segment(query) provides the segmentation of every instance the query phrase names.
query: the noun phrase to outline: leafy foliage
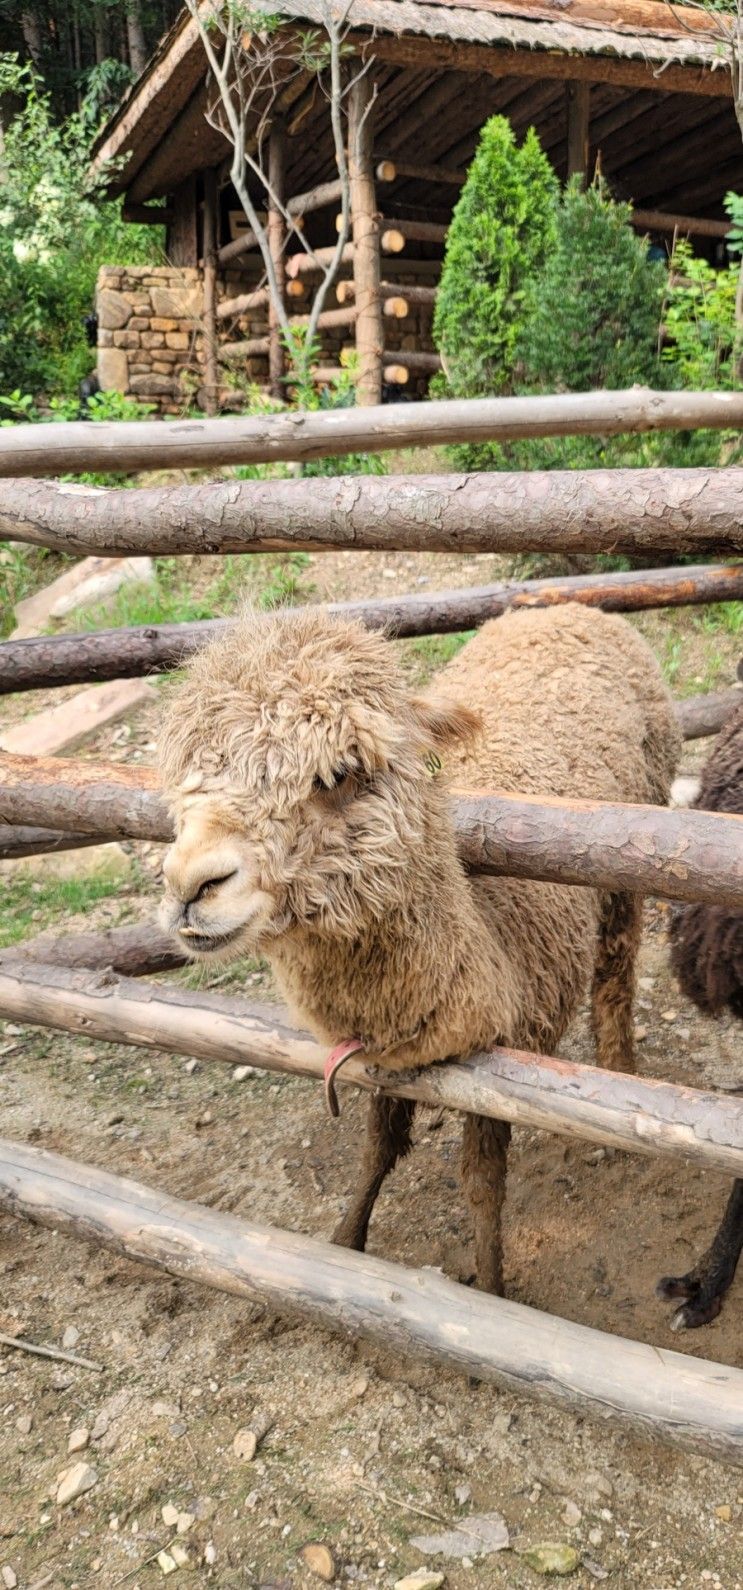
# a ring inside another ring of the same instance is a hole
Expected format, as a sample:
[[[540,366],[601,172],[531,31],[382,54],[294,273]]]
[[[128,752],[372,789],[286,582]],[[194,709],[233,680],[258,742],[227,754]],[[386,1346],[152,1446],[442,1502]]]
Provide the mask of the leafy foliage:
[[[518,147],[509,123],[503,116],[493,116],[485,125],[450,225],[434,321],[434,339],[444,362],[448,390],[455,396],[485,395],[509,389],[513,379],[517,343],[523,327],[525,294],[530,280],[541,268],[553,242],[557,180],[532,128]]]
[[[88,105],[61,124],[55,123],[50,100],[34,70],[11,56],[0,57],[0,95],[11,95],[18,108],[4,131],[3,180],[0,196],[0,392],[72,393],[93,362],[83,326],[84,316],[92,310],[97,272],[102,263],[144,263],[158,254],[157,233],[152,228],[123,225],[118,204],[104,202],[101,177],[91,180],[89,162],[91,119]]]
[[[524,323],[517,348],[521,387],[528,390],[585,391],[601,388],[614,390],[658,379],[658,327],[666,280],[664,265],[649,258],[645,241],[630,228],[631,206],[614,202],[601,182],[583,191],[579,178],[574,178],[565,189],[558,211],[555,243],[538,278],[532,277],[527,287]]]

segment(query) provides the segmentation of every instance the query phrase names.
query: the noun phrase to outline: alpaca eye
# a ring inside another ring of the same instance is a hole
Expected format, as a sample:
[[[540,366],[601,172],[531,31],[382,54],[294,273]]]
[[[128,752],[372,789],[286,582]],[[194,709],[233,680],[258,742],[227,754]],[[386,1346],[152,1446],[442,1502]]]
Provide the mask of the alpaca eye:
[[[313,793],[320,794],[327,793],[340,788],[349,776],[349,770],[345,765],[341,765],[331,773],[327,780],[317,775],[313,782]]]

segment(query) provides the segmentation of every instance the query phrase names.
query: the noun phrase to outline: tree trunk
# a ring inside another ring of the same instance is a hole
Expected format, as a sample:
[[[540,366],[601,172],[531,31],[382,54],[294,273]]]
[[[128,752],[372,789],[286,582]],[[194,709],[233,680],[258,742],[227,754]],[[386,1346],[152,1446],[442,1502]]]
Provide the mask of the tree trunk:
[[[743,817],[696,811],[672,811],[656,807],[489,792],[485,794],[460,794],[451,804],[460,853],[467,866],[476,872],[530,878],[743,908]],[[52,758],[35,758],[0,754],[0,822],[99,833],[102,838],[172,839],[172,823],[152,770]]]
[[[37,66],[40,64],[43,52],[43,36],[41,20],[38,14],[34,10],[22,11],[21,18],[21,26],[25,44],[32,62]]]
[[[43,426],[23,424],[0,429],[0,476],[37,476],[112,470],[123,472],[177,468],[202,469],[218,465],[333,456],[367,450],[509,440],[574,434],[599,435],[697,429],[743,429],[743,392],[657,392],[636,388],[625,391],[425,402],[395,407],[304,414],[298,425],[296,413],[189,421],[188,431],[156,421],[121,422],[82,427],[77,422],[54,422]],[[491,494],[504,477],[486,476]],[[605,485],[607,472],[595,471],[596,486]]]
[[[13,480],[0,481],[0,537],[76,554],[119,558],[130,554],[164,556],[271,551],[367,549],[467,553],[581,552],[674,555],[743,551],[743,524],[740,510],[743,468],[719,469],[643,469],[455,475],[233,481],[131,490],[78,486],[73,496],[66,484]],[[194,446],[189,466],[199,467]]]
[[[274,399],[283,399],[286,395],[283,379],[285,372],[286,356],[282,338],[282,313],[284,309],[286,226],[281,207],[285,200],[286,164],[287,158],[286,135],[283,119],[276,119],[271,127],[268,144],[268,170],[269,190],[267,223],[266,227],[269,249],[275,273],[279,302],[275,303],[269,293],[268,319],[269,323],[269,390]]]
[[[395,1357],[415,1356],[518,1392],[653,1435],[711,1457],[743,1464],[743,1374],[736,1369],[616,1337],[457,1285],[431,1270],[413,1270],[372,1256],[353,1253],[303,1235],[248,1223],[243,1219],[174,1198],[129,1179],[70,1161],[48,1150],[0,1141],[0,1206],[12,1214],[99,1245],[180,1278],[307,1317],[319,1325],[372,1339]]]
[[[217,175],[214,169],[207,169],[204,174],[203,247],[203,279],[204,371],[205,407],[208,414],[213,415],[219,407],[219,381],[216,307],[217,303],[217,265],[219,202]]]
[[[589,146],[590,96],[590,84],[583,82],[567,82],[566,87],[567,129],[567,152],[566,159],[568,179],[579,174],[585,187],[588,173]]]
[[[510,609],[560,605],[575,601],[618,613],[743,599],[743,564],[722,565],[715,564],[508,582],[473,588],[327,604],[328,610],[399,638],[470,630]],[[136,677],[178,668],[199,648],[224,628],[228,620],[216,619],[11,640],[0,643],[0,695],[34,689]],[[723,700],[742,697],[739,689],[716,696],[699,696],[701,719],[717,723]],[[691,721],[693,701],[679,702],[679,712]]]
[[[381,400],[383,339],[381,307],[379,225],[376,206],[373,157],[374,91],[371,74],[369,70],[355,80],[350,92],[348,126],[350,197],[353,244],[353,265],[357,307],[356,346],[358,357],[357,404],[362,407],[378,404]]]
[[[139,0],[126,0],[127,5],[126,20],[127,40],[130,63],[135,74],[138,78],[144,71],[148,63],[149,55],[143,27]]]

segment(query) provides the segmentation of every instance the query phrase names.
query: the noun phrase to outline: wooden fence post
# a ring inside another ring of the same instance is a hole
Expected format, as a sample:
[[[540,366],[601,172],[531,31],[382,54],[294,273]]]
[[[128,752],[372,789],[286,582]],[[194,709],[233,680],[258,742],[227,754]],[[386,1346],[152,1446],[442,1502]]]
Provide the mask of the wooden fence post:
[[[568,179],[576,175],[581,175],[584,187],[587,182],[589,155],[590,83],[571,81],[566,84],[567,134],[567,173]]]
[[[269,247],[279,291],[284,302],[286,225],[281,208],[285,201],[286,139],[285,125],[282,119],[276,119],[271,128],[268,145],[268,174],[269,188],[267,214],[267,230]],[[281,325],[275,304],[269,293],[268,308],[269,334],[269,385],[272,398],[280,399],[286,395],[282,379],[285,371],[285,358],[281,335]]]
[[[216,414],[219,406],[219,374],[217,356],[217,319],[216,315],[217,281],[218,213],[219,202],[216,170],[208,169],[204,174],[203,247],[203,312],[205,360],[204,367],[205,407],[207,414]]]
[[[374,92],[369,72],[367,72],[356,80],[350,92],[348,129],[351,212],[354,250],[353,266],[357,312],[356,341],[359,363],[357,403],[367,406],[381,402],[383,333],[381,312],[379,222],[376,210],[373,152],[373,104]]]

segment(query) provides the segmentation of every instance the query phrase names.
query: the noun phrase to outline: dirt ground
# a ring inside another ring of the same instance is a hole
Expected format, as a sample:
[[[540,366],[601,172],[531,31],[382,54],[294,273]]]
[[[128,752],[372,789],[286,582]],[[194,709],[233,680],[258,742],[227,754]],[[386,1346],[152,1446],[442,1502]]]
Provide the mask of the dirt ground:
[[[580,1563],[567,1582],[582,1590],[603,1581],[619,1590],[743,1590],[743,1473],[538,1404],[196,1287],[0,1215],[0,1331],[56,1346],[77,1331],[73,1351],[103,1366],[96,1372],[0,1348],[0,1586],[149,1590],[164,1577],[156,1553],[176,1540],[189,1559],[175,1570],[175,1583],[307,1590],[318,1583],[300,1557],[307,1542],[326,1542],[334,1552],[338,1583],[385,1588],[424,1564],[445,1575],[445,1590],[522,1590],[542,1582],[522,1552],[542,1542],[574,1546]],[[0,1023],[0,1106],[3,1133],[273,1225],[328,1236],[354,1180],[365,1102],[347,1091],[340,1123],[327,1120],[316,1085],[257,1074],[238,1082],[229,1071],[149,1052]],[[508,1294],[520,1302],[621,1335],[728,1364],[743,1364],[743,1273],[717,1322],[699,1333],[672,1335],[669,1308],[653,1297],[657,1276],[685,1269],[708,1240],[728,1192],[725,1177],[519,1130],[510,1160],[506,1265]],[[370,1247],[387,1258],[469,1273],[469,1229],[458,1182],[459,1122],[423,1114],[414,1153],[388,1182],[373,1222]],[[642,1073],[724,1090],[743,1084],[743,1042],[733,1022],[705,1020],[681,998],[668,970],[663,904],[647,904],[636,1016]],[[493,559],[419,559],[357,554],[312,561],[316,596],[481,583],[494,576]],[[710,677],[709,641],[685,614],[642,620],[666,662],[670,654],[678,692],[732,683],[741,640],[713,637],[720,656]],[[504,1515],[511,1549],[461,1560],[425,1556],[411,1538],[489,1511]],[[153,909],[160,851],[145,847],[132,880],[83,919],[86,926]],[[85,754],[151,761],[158,727],[150,709],[97,739]],[[77,1461],[91,1465],[97,1479],[86,1495],[64,1509],[55,1502],[59,1474]],[[584,1012],[562,1049],[565,1056],[591,1062],[592,1050]],[[233,1438],[252,1423],[268,1428],[252,1461],[237,1457]],[[261,998],[271,995],[265,973],[250,969],[245,984]],[[68,1456],[69,1435],[82,1427],[90,1434],[86,1449]],[[182,1535],[161,1516],[170,1504],[180,1514]],[[30,711],[28,699],[9,703],[8,719]],[[685,771],[697,763],[704,746],[686,750]],[[411,654],[411,668],[426,672],[426,652]]]

